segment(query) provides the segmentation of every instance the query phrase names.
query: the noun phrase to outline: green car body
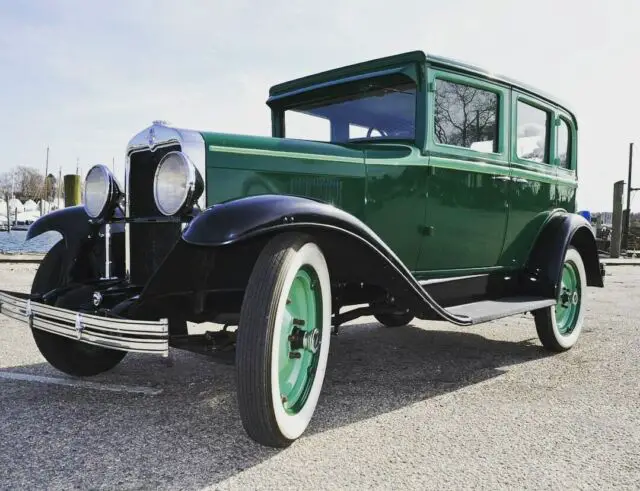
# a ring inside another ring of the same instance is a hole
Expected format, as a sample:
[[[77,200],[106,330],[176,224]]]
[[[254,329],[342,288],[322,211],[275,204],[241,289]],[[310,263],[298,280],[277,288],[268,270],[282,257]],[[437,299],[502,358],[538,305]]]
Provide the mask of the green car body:
[[[273,134],[272,138],[203,133],[206,150],[207,205],[257,194],[278,194],[304,196],[328,202],[354,215],[372,228],[419,279],[521,268],[528,258],[536,238],[552,214],[559,211],[575,213],[577,183],[577,126],[574,116],[565,106],[528,88],[500,77],[490,76],[476,68],[414,52],[328,72],[272,87],[270,103],[273,117]],[[284,133],[284,111],[306,94],[311,98],[316,87],[330,87],[335,98],[340,96],[341,85],[352,79],[397,69],[415,82],[417,88],[416,137],[414,142],[378,142],[338,143],[287,139]],[[483,152],[437,142],[434,136],[434,106],[435,90],[440,80],[454,81],[485,89],[499,95],[498,146],[495,152]],[[549,112],[548,155],[556,155],[556,122],[561,118],[570,124],[570,163],[561,168],[554,157],[543,163],[518,158],[515,151],[517,107],[518,100],[524,100]]]
[[[283,448],[301,435],[314,413],[325,374],[331,338],[347,321],[372,315],[385,327],[403,327],[416,318],[468,326],[531,311],[541,343],[551,351],[568,351],[577,341],[585,317],[584,288],[604,285],[592,226],[575,212],[578,175],[576,118],[566,105],[536,90],[479,69],[416,51],[324,72],[271,87],[267,103],[272,113],[272,137],[179,130],[158,121],[129,141],[124,190],[106,166],[94,166],[87,175],[84,205],[48,213],[29,228],[27,239],[54,229],[64,237],[46,256],[34,280],[31,294],[0,291],[0,312],[29,323],[40,352],[55,367],[71,375],[95,375],[116,366],[127,352],[168,354],[171,346],[235,362],[240,416],[249,436],[265,445]],[[189,331],[192,323],[205,326],[206,334]],[[207,330],[210,323],[226,324],[223,330]]]

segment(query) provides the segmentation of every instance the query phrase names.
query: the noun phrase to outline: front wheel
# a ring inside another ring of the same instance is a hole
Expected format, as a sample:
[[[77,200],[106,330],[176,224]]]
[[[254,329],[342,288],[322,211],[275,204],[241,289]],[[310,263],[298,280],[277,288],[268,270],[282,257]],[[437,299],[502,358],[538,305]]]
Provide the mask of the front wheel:
[[[301,435],[308,426],[317,404],[324,378],[330,344],[331,295],[328,268],[321,249],[307,237],[297,234],[285,234],[272,239],[261,252],[249,279],[241,309],[236,348],[236,364],[239,410],[244,428],[250,436],[259,443],[273,447],[286,447]]]
[[[116,366],[125,356],[126,352],[91,345],[72,339],[35,328],[31,329],[36,344],[43,357],[55,368],[70,375],[79,377],[96,375],[109,370]],[[31,294],[44,294],[62,285],[62,267],[67,251],[64,241],[60,241],[50,249],[39,266],[32,285]],[[67,305],[58,301],[55,306],[74,309],[75,305]]]
[[[558,293],[558,300],[555,306],[533,312],[537,331],[540,340],[544,347],[555,352],[566,351],[575,345],[582,330],[584,315],[583,297],[586,290],[586,275],[584,265],[580,254],[574,247],[569,247],[566,253]]]

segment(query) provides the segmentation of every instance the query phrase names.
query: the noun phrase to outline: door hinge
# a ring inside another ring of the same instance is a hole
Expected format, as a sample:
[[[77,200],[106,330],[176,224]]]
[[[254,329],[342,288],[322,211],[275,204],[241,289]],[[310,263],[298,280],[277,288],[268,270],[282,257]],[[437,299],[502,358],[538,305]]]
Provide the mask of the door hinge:
[[[428,92],[435,92],[435,83],[434,81],[427,83],[427,88]]]

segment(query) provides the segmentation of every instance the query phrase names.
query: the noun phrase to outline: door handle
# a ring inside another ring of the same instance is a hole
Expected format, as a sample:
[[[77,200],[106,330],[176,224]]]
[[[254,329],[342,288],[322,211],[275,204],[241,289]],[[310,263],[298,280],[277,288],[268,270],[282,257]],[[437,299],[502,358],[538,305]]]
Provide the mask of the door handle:
[[[526,179],[522,178],[519,177],[515,177],[517,178],[512,178],[513,182],[519,183],[523,183],[524,184],[530,182]]]
[[[507,176],[501,175],[494,175],[493,177],[492,175],[492,180],[501,181],[508,181],[511,179]]]

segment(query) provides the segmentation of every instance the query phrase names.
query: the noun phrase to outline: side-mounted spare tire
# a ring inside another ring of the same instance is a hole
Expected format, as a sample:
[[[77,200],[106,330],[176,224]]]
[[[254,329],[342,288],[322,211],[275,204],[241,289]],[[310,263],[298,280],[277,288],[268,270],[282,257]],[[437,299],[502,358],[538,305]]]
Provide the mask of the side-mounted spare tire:
[[[125,356],[126,352],[91,345],[72,339],[35,328],[32,328],[33,337],[40,352],[53,367],[72,376],[93,376],[111,369],[117,365]],[[62,267],[67,250],[64,241],[58,241],[45,256],[36,273],[31,290],[31,294],[44,294],[62,285],[63,281],[63,274]],[[66,305],[62,299],[55,304],[59,307],[73,309],[74,305]]]

